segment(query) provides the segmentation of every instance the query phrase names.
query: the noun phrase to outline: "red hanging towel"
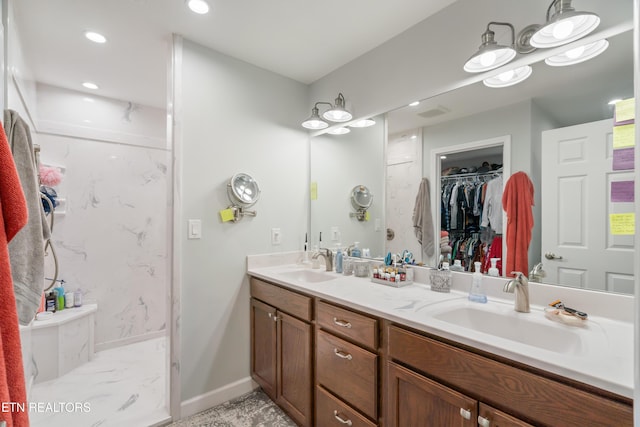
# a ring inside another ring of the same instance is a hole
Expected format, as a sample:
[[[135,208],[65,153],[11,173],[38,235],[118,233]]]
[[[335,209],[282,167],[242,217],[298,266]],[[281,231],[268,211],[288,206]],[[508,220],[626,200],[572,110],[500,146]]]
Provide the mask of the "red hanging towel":
[[[506,263],[504,271],[505,275],[510,276],[512,271],[519,271],[528,277],[528,250],[532,235],[532,230],[534,223],[532,208],[534,204],[534,186],[527,174],[523,172],[517,172],[510,177],[506,184],[504,191],[502,200],[503,208],[507,215],[506,240]]]
[[[6,421],[8,427],[29,427],[28,409],[26,405],[26,392],[19,327],[8,249],[8,243],[27,222],[28,216],[26,202],[11,151],[3,128],[0,125],[0,292],[5,299],[0,306],[0,401],[6,405],[0,412],[0,420]]]

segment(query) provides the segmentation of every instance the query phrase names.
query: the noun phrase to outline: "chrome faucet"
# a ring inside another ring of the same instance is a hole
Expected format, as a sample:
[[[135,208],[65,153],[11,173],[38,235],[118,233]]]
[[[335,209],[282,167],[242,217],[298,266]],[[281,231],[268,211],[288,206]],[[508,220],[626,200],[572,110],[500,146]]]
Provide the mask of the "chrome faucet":
[[[529,295],[528,280],[524,274],[520,272],[511,272],[517,276],[505,284],[503,290],[504,292],[515,293],[515,311],[527,313],[530,312]]]
[[[534,266],[529,275],[529,277],[531,281],[540,282],[540,280],[546,276],[546,272],[543,270],[543,266],[542,261]]]
[[[320,248],[319,251],[313,254],[312,259],[316,259],[320,256],[324,258],[325,263],[326,271],[333,271],[333,254],[331,250],[327,248]]]

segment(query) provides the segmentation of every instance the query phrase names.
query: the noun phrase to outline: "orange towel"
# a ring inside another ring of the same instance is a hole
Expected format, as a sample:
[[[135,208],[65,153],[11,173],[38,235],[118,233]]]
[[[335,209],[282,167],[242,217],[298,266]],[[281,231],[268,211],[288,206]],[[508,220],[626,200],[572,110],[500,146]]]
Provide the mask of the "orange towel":
[[[532,208],[534,204],[534,186],[527,174],[523,172],[517,172],[510,177],[506,184],[503,195],[502,202],[503,208],[507,215],[506,240],[506,262],[504,274],[509,275],[514,271],[522,272],[525,276],[528,275],[528,250],[532,235],[532,230],[534,223]]]
[[[21,405],[26,405],[26,392],[17,309],[13,286],[8,247],[8,243],[27,222],[28,216],[26,202],[11,151],[4,131],[0,125],[0,291],[4,299],[0,307],[0,402],[8,402],[11,412],[0,412],[0,420],[6,421],[7,427],[29,427],[28,412],[26,406],[24,411],[19,410]]]

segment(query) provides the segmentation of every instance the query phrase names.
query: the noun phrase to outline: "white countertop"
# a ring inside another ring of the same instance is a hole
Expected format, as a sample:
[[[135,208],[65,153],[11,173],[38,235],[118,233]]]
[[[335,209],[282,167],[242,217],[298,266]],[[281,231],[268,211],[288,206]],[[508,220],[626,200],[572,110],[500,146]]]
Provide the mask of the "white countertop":
[[[594,315],[590,312],[584,326],[577,327],[549,320],[544,316],[544,307],[540,305],[531,305],[531,313],[518,313],[513,308],[513,294],[506,294],[504,299],[494,296],[490,291],[488,304],[475,303],[467,301],[467,292],[454,289],[449,293],[432,292],[428,285],[417,283],[398,288],[373,283],[368,279],[329,272],[325,274],[336,276],[331,280],[315,283],[293,279],[285,273],[308,267],[295,263],[271,266],[266,263],[249,261],[248,274],[311,295],[396,322],[400,324],[470,346],[631,398],[633,397],[633,322]],[[557,349],[553,342],[542,341],[539,345],[531,345],[526,336],[527,331],[523,327],[522,335],[510,340],[442,320],[442,314],[452,307],[488,312],[504,317],[504,321],[512,323],[525,322],[527,326],[562,329],[552,331],[571,339],[558,343]],[[573,306],[580,311],[584,308]]]

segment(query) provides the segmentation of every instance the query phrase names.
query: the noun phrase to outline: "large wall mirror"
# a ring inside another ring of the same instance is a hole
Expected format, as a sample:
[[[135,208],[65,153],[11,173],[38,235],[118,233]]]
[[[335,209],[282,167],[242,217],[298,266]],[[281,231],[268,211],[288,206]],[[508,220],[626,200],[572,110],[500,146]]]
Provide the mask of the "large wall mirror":
[[[620,22],[630,22],[627,27],[622,25],[608,37],[609,47],[603,54],[586,62],[566,67],[551,67],[540,61],[532,64],[533,74],[528,80],[509,88],[491,89],[478,82],[422,101],[418,106],[401,108],[387,113],[387,139],[384,160],[374,165],[362,160],[352,164],[385,178],[384,195],[375,190],[376,201],[384,199],[383,226],[393,239],[384,238],[382,251],[372,251],[372,255],[409,250],[428,267],[436,267],[440,255],[438,243],[432,256],[423,255],[414,235],[411,218],[420,181],[424,176],[430,180],[435,233],[442,227],[440,207],[443,181],[452,179],[443,170],[456,167],[466,172],[479,169],[486,161],[490,168],[485,179],[496,178],[498,171],[508,175],[522,170],[528,174],[535,186],[534,227],[529,252],[529,270],[541,262],[544,277],[538,278],[541,282],[628,294],[633,294],[633,236],[613,236],[607,233],[610,214],[622,209],[633,213],[633,206],[611,202],[611,182],[633,180],[633,171],[611,171],[613,107],[608,104],[611,99],[633,97],[633,34],[630,23],[631,3],[628,10],[620,10]],[[597,154],[609,166],[602,170],[578,171],[570,168],[551,164],[543,151],[543,138],[586,142],[573,144],[571,153],[579,155],[596,143],[580,133],[585,123],[605,130],[603,135],[590,137],[604,139]],[[312,182],[315,170],[331,170],[336,157],[326,153],[318,158],[313,147],[328,136],[312,137],[311,164]],[[312,229],[323,221],[312,207]],[[556,129],[575,129],[577,134],[558,135]],[[355,183],[345,182],[341,191],[346,195]],[[557,214],[562,206],[572,208],[567,213]],[[593,244],[596,227],[602,236]],[[381,234],[371,228],[372,236],[380,240]],[[385,146],[385,137],[378,137],[377,144]],[[544,254],[555,254],[556,259],[547,259]],[[496,169],[509,164],[509,171]],[[572,264],[572,259],[579,259],[580,263]],[[558,176],[558,170],[568,172]],[[501,140],[510,142],[505,147]],[[596,272],[594,265],[602,267]]]

